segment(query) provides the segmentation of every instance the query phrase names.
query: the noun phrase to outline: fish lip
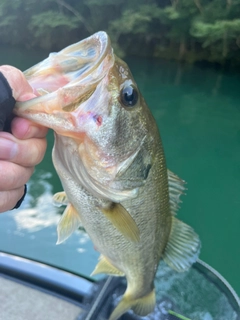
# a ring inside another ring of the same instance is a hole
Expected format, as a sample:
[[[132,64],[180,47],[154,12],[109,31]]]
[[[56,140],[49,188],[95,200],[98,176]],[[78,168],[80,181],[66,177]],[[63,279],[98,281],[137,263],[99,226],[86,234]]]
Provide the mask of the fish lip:
[[[48,55],[50,56],[41,62],[25,71],[24,74],[35,92],[41,91],[47,93],[25,102],[17,102],[15,108],[14,113],[39,123],[39,113],[46,117],[55,114],[56,118],[61,113],[61,118],[68,118],[67,114],[71,113],[62,109],[77,101],[81,101],[81,98],[89,88],[95,88],[112,66],[114,62],[114,56],[110,40],[106,32],[100,31],[91,36],[65,48],[57,53]],[[59,82],[57,89],[54,81]],[[81,103],[75,108],[78,109]]]
[[[75,72],[77,67],[77,72],[79,72],[78,64],[73,64],[79,59],[85,60],[85,65],[89,62],[91,62],[90,68],[85,69],[88,72],[84,72],[84,77],[93,71],[92,70],[99,66],[99,65],[103,60],[111,49],[111,43],[107,33],[103,31],[99,31],[91,36],[80,41],[74,44],[70,45],[56,53],[50,53],[48,58],[47,58],[30,68],[25,71],[24,70],[24,74],[31,84],[31,78],[37,76],[44,74],[47,70],[52,69],[54,65],[57,71],[62,71]],[[99,48],[95,55],[91,55],[87,56],[86,51],[93,53],[95,48]],[[68,64],[72,58],[72,66],[65,63],[68,58]],[[78,81],[78,77],[75,79],[73,74],[74,82]],[[64,56],[63,60],[59,57]]]

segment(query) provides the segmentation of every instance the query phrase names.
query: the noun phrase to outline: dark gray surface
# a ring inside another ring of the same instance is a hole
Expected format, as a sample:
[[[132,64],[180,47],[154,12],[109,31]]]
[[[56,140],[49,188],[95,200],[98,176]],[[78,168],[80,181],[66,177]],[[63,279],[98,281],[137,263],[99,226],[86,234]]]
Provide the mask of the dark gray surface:
[[[43,291],[38,290],[7,278],[0,276],[0,299],[1,303],[0,312],[0,319],[3,320],[44,320],[42,319],[75,320],[81,314],[82,310],[79,306],[55,296],[49,294]]]

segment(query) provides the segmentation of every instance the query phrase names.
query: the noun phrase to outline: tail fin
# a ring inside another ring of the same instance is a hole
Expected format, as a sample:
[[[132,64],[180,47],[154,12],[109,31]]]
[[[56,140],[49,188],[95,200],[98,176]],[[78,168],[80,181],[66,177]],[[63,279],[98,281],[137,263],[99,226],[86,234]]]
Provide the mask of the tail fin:
[[[123,298],[114,310],[111,315],[109,319],[110,320],[116,320],[122,315],[130,309],[131,309],[137,314],[141,316],[145,316],[154,310],[156,298],[155,297],[155,290],[153,289],[149,294],[143,297],[136,299],[131,300],[131,299],[128,295],[124,294]]]

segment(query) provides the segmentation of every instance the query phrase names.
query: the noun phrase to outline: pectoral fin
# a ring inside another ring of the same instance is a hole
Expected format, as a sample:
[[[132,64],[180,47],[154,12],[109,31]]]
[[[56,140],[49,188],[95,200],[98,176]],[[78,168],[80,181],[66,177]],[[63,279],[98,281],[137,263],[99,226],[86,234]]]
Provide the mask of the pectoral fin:
[[[138,227],[132,217],[122,205],[117,203],[113,203],[107,208],[102,208],[100,209],[111,223],[113,224],[120,233],[124,235],[124,237],[132,241],[133,242],[139,242],[140,238],[140,233]]]
[[[57,244],[59,244],[66,240],[73,232],[81,226],[81,221],[78,213],[71,203],[66,208],[58,224],[57,230],[58,234],[58,237]]]
[[[168,242],[164,252],[163,257],[164,261],[171,267],[177,271],[181,272],[185,271],[190,268],[193,263],[197,261],[200,250],[200,245],[201,247],[200,241],[198,236],[191,227],[172,216],[172,226]]]
[[[99,261],[91,275],[92,276],[98,274],[105,273],[110,275],[119,276],[124,276],[124,273],[111,264],[103,255],[101,255]]]
[[[57,192],[59,193],[54,194],[53,199],[55,205],[59,206],[63,205],[67,205],[69,202],[67,198],[67,196],[65,192],[63,191],[61,192]]]

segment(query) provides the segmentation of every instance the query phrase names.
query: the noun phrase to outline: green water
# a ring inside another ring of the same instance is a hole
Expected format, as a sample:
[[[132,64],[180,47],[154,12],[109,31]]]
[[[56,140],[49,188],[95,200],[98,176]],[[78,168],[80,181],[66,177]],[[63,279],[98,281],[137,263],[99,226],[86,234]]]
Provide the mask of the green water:
[[[240,215],[240,75],[236,73],[225,73],[221,70],[192,66],[180,66],[172,62],[129,59],[128,62],[137,82],[157,121],[164,144],[168,167],[182,178],[187,181],[187,195],[182,198],[183,202],[178,216],[193,227],[200,236],[202,243],[202,248],[200,258],[209,264],[221,273],[240,295],[240,252],[239,239]],[[51,195],[61,190],[61,185],[51,163],[51,150],[53,139],[52,133],[48,135],[49,144],[45,159],[37,168],[29,184],[29,192],[25,202],[20,209],[0,215],[0,250],[11,252],[53,264],[69,270],[89,276],[97,261],[98,255],[94,250],[92,244],[87,235],[79,231],[63,244],[55,247],[56,237],[56,226],[62,210],[51,205]],[[24,69],[41,60],[45,55],[39,52],[24,52],[10,48],[0,48],[0,64],[8,63]]]

